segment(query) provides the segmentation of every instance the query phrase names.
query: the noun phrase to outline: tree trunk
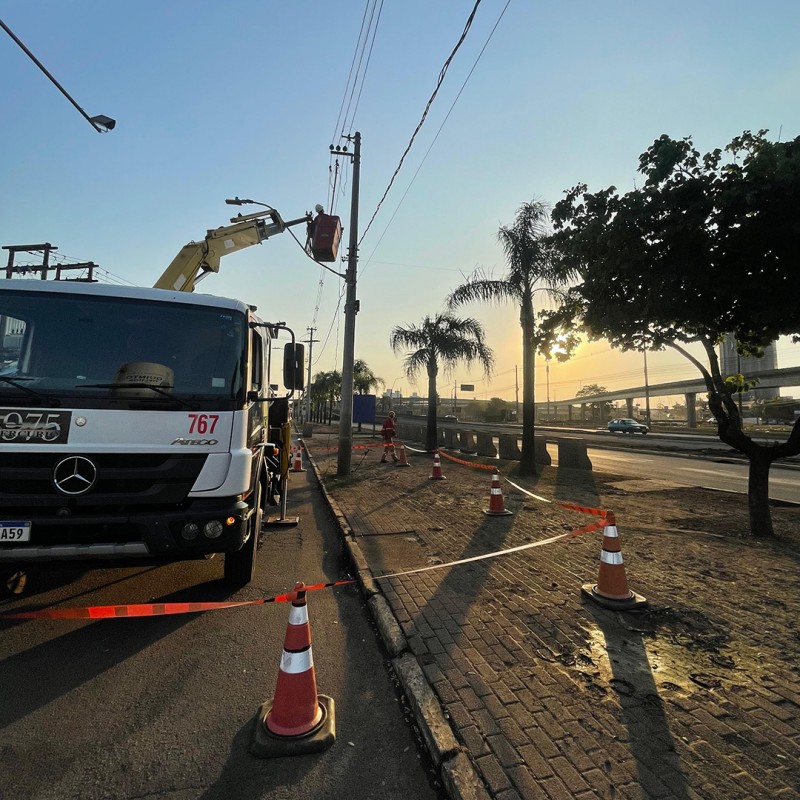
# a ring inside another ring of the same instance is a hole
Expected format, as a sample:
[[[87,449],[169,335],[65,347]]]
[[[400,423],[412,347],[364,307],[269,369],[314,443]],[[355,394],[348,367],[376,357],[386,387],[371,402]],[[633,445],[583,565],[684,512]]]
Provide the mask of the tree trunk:
[[[535,432],[534,416],[535,412],[534,389],[535,351],[533,343],[533,334],[532,325],[523,320],[523,343],[522,352],[523,362],[522,379],[523,383],[522,426],[522,442],[519,474],[529,476],[536,475],[534,436]]]
[[[772,459],[766,454],[757,450],[748,454],[749,460],[748,502],[750,531],[751,535],[755,537],[769,537],[774,535],[769,498],[769,473]]]
[[[426,451],[431,452],[435,451],[438,447],[437,414],[437,393],[436,389],[437,379],[437,371],[428,368],[428,403],[426,433]]]

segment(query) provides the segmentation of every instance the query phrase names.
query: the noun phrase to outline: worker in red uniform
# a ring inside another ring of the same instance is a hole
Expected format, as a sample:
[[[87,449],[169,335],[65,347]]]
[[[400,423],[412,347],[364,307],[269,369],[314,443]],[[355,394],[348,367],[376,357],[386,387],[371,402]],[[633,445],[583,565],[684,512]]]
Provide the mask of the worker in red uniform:
[[[390,452],[395,463],[399,461],[394,449],[394,438],[396,434],[395,411],[389,411],[388,415],[383,424],[382,429],[382,434],[384,441],[384,451],[381,459],[381,463],[387,463],[387,458]]]

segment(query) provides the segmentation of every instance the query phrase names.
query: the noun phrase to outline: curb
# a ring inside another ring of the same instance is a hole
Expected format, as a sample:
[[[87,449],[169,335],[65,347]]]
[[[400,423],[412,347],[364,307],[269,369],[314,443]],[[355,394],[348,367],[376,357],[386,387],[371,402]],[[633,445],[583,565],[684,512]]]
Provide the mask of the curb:
[[[306,452],[307,461],[311,466],[325,500],[339,527],[359,583],[390,659],[393,668],[409,701],[412,712],[422,734],[426,747],[449,797],[453,800],[490,800],[490,796],[472,763],[463,750],[442,710],[438,699],[415,656],[411,653],[403,630],[370,570],[366,560],[344,515],[326,488],[316,462],[302,439],[300,444]]]

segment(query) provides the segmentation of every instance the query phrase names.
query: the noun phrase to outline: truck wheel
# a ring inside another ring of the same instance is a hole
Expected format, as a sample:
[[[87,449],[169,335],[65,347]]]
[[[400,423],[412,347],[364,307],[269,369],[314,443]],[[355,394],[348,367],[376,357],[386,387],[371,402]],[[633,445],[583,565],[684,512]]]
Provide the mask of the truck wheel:
[[[240,588],[251,582],[255,574],[255,568],[258,542],[262,519],[261,498],[261,484],[259,480],[256,486],[253,499],[253,510],[248,521],[248,529],[249,537],[239,551],[224,554],[224,581],[227,586],[234,588]]]

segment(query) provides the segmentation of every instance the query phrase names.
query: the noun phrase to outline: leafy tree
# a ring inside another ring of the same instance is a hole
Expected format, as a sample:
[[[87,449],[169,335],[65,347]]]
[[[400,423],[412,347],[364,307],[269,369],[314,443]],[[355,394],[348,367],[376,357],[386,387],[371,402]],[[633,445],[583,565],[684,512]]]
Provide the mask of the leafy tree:
[[[485,419],[488,421],[505,421],[506,417],[506,412],[510,407],[510,403],[507,401],[497,397],[492,397],[487,403],[485,409]]]
[[[598,418],[602,419],[607,417],[612,407],[611,402],[595,402],[589,403],[592,413],[592,419]],[[607,392],[607,387],[596,384],[588,384],[579,389],[575,396],[578,397],[590,397]]]
[[[538,324],[534,309],[534,294],[541,290],[554,296],[558,294],[558,287],[567,284],[571,272],[555,259],[548,226],[548,208],[544,203],[533,201],[520,206],[513,225],[501,227],[498,232],[498,239],[506,255],[508,270],[504,277],[497,279],[480,270],[450,294],[447,300],[448,306],[453,309],[474,301],[501,303],[509,301],[519,306],[522,332],[522,373],[523,393],[522,416],[522,440],[520,474],[535,475],[534,444],[534,380],[535,356],[537,349],[544,355],[549,355],[555,337],[546,326]],[[557,356],[561,360],[567,357],[570,343],[565,338],[561,345],[563,353]]]
[[[472,318],[461,318],[445,312],[432,316],[426,316],[420,325],[397,326],[391,331],[390,344],[395,353],[407,350],[404,362],[405,373],[413,383],[421,371],[425,370],[428,380],[428,400],[426,438],[426,450],[433,451],[438,447],[437,416],[437,378],[441,367],[446,374],[451,372],[460,362],[468,366],[476,362],[482,366],[487,376],[491,374],[494,358],[492,350],[486,345],[484,329],[478,321]]]
[[[703,376],[721,440],[749,458],[749,522],[753,536],[773,535],[768,492],[769,469],[773,460],[800,453],[800,419],[784,443],[767,446],[755,443],[744,431],[734,395],[753,386],[744,376],[722,376],[716,348],[726,333],[734,333],[740,354],[754,353],[779,336],[800,332],[800,217],[800,137],[785,143],[767,141],[765,129],[755,134],[746,131],[725,147],[700,156],[690,137],[677,141],[663,134],[639,159],[639,171],[646,177],[643,186],[620,196],[615,187],[589,194],[584,184],[571,189],[555,209],[556,242],[565,264],[580,271],[582,282],[570,295],[571,310],[595,337],[603,337],[622,350],[674,348],[692,363]],[[702,345],[707,363],[686,350],[691,342]]]

